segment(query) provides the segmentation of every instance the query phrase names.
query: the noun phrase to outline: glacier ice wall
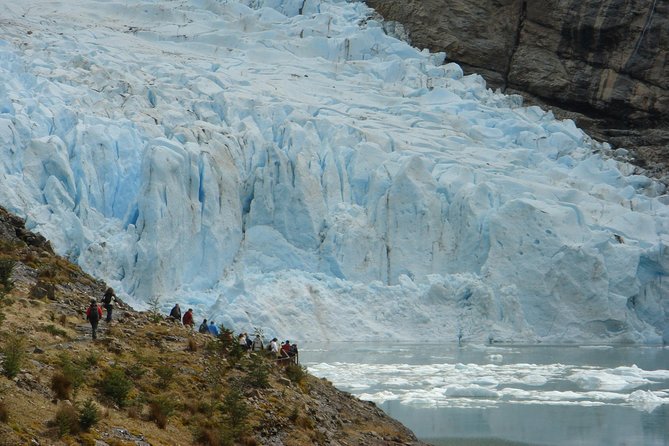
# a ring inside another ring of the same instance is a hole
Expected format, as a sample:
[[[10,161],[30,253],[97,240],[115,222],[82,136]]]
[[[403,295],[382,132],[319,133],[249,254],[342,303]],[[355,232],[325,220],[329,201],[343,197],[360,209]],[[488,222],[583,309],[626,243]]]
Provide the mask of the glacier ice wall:
[[[458,66],[384,34],[382,26],[364,4],[332,0],[161,1],[141,0],[122,2],[24,0],[20,5],[4,4],[0,42],[0,179],[0,204],[25,217],[28,226],[50,238],[56,250],[116,287],[129,302],[141,308],[150,298],[159,297],[165,310],[177,301],[195,308],[198,317],[207,317],[240,331],[257,326],[292,339],[348,339],[436,337],[451,340],[539,342],[669,342],[669,253],[669,200],[662,186],[607,155],[608,145],[594,142],[573,124],[536,107],[523,107],[520,98],[490,91],[479,76],[464,76]]]

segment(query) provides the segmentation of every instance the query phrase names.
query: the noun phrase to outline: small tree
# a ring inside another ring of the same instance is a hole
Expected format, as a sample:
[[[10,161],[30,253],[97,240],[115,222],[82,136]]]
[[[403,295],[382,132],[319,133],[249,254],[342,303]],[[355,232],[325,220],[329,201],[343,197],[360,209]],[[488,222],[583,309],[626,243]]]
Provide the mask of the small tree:
[[[2,287],[4,292],[10,292],[13,288],[13,281],[11,278],[13,270],[16,264],[16,261],[11,259],[0,259],[0,284]]]
[[[221,405],[221,409],[224,419],[224,425],[225,431],[231,433],[234,438],[239,439],[245,434],[248,429],[248,425],[247,420],[249,411],[239,387],[238,383],[231,383],[232,385],[225,396]]]
[[[160,300],[159,296],[154,296],[150,298],[147,301],[149,309],[149,313],[151,314],[150,318],[153,322],[157,322],[161,319],[160,312]]]
[[[4,356],[3,367],[3,374],[9,378],[14,378],[20,370],[25,356],[25,341],[20,337],[16,335],[9,335],[2,351]]]
[[[68,404],[64,404],[59,407],[56,413],[53,424],[57,429],[58,438],[68,434],[77,434],[79,431],[79,425],[78,414],[75,408]]]
[[[106,370],[100,385],[103,394],[109,398],[120,407],[124,407],[127,401],[127,397],[133,386],[132,381],[130,381],[122,369],[114,367]]]
[[[269,385],[268,376],[269,378],[269,363],[261,354],[255,353],[251,355],[250,369],[248,373],[248,382],[252,387],[261,388],[267,388]]]
[[[97,406],[91,397],[81,406],[78,412],[79,418],[78,418],[80,427],[86,432],[100,420],[100,415]]]

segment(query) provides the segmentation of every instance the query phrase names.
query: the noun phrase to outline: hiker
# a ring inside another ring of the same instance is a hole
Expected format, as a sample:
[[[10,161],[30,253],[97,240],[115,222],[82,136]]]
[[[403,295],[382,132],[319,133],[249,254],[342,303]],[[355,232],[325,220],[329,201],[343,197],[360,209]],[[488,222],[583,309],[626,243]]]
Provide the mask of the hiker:
[[[270,352],[274,354],[276,356],[278,356],[279,352],[278,340],[275,336],[270,342],[269,347]]]
[[[207,319],[204,319],[202,323],[200,324],[199,329],[198,328],[199,333],[207,333],[209,332],[208,328]]]
[[[86,311],[86,319],[90,322],[92,329],[92,339],[95,340],[96,338],[96,333],[99,321],[102,317],[102,310],[98,304],[95,298],[90,299],[90,304]]]
[[[247,348],[246,336],[245,333],[240,333],[238,336],[238,343],[242,349],[246,350]]]
[[[254,351],[262,351],[264,348],[262,339],[259,333],[256,333],[254,340],[253,339],[251,350]]]
[[[169,315],[172,320],[176,320],[177,322],[181,322],[182,317],[180,308],[178,302],[171,310]]]
[[[219,335],[219,331],[213,320],[212,320],[209,325],[208,327],[209,333],[216,337],[220,336]]]
[[[111,322],[112,318],[113,303],[116,299],[116,295],[112,287],[108,287],[104,294],[102,299],[103,305],[106,310],[106,321],[107,323]]]
[[[289,340],[286,340],[285,343],[282,343],[280,353],[281,357],[285,358],[289,357],[290,348],[291,348]]]
[[[244,332],[244,337],[246,345],[245,347],[247,351],[252,349],[251,348],[253,343],[253,341],[249,338],[248,333]]]
[[[189,308],[185,314],[184,314],[182,323],[185,326],[192,329],[194,325],[193,309]]]

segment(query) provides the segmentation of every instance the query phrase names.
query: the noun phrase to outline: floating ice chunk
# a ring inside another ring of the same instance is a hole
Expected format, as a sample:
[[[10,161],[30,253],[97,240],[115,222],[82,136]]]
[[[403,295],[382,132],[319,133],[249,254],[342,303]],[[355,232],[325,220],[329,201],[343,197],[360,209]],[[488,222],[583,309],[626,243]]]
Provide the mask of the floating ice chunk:
[[[503,360],[503,355],[499,354],[490,354],[489,356],[488,354],[488,359],[492,362],[497,363],[501,363]]]
[[[468,386],[451,386],[447,387],[445,391],[445,395],[449,397],[464,397],[487,398],[499,398],[499,393],[493,390],[476,385],[470,385]]]
[[[627,399],[628,401],[634,408],[648,412],[651,412],[660,406],[665,404],[669,404],[669,398],[664,397],[664,398],[651,391],[640,390],[636,390],[629,395]]]
[[[619,369],[595,370],[578,370],[567,378],[574,382],[583,389],[588,390],[599,390],[620,391],[635,388],[650,382],[649,380],[641,376],[641,374],[631,368],[625,368],[628,370],[623,370]]]

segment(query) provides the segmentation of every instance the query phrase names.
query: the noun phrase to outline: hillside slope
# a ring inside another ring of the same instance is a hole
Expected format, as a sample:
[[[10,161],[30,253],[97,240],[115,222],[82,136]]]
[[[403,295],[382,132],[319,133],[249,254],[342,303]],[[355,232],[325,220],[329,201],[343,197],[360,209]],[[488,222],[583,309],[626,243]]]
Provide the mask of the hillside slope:
[[[111,325],[101,321],[97,342],[91,339],[90,327],[83,317],[89,298],[101,296],[105,287],[72,264],[54,255],[46,239],[24,229],[22,221],[0,208],[0,310],[5,317],[0,326],[2,370],[0,377],[0,445],[32,444],[143,445],[229,444],[262,445],[423,445],[405,427],[388,417],[372,403],[363,402],[335,389],[330,383],[308,375],[299,367],[280,368],[268,359],[237,352],[226,340],[192,332],[153,313],[139,313],[119,301]]]

